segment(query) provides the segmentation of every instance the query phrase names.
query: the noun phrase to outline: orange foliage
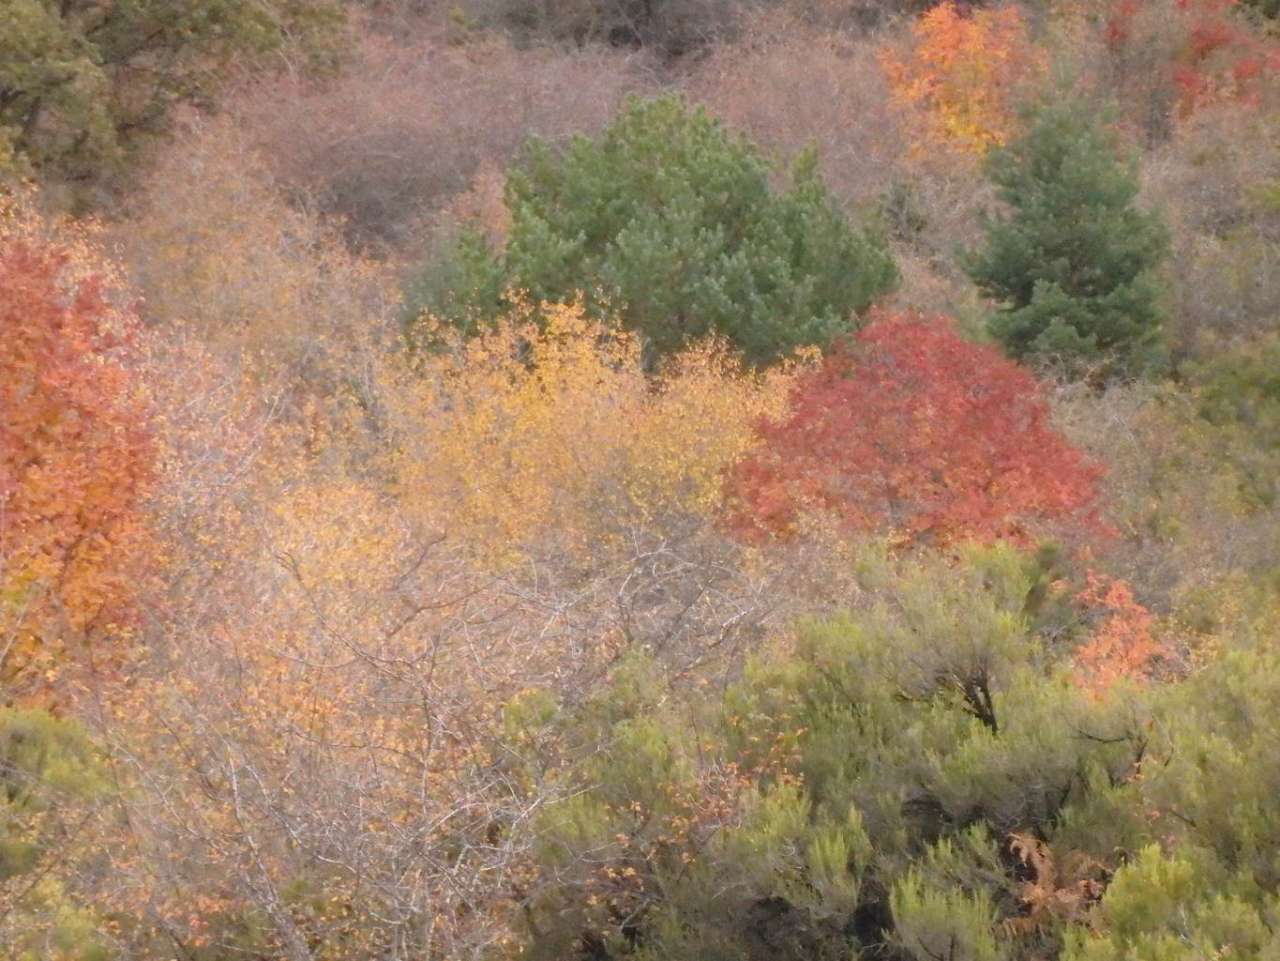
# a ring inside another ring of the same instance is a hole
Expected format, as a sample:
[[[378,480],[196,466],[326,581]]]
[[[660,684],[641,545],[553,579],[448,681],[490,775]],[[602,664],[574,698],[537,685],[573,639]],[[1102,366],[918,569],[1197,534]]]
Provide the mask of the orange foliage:
[[[145,397],[126,356],[137,325],[133,314],[110,303],[111,274],[82,234],[60,236],[14,202],[0,209],[0,291],[0,470],[0,677],[29,688],[47,686],[73,652],[89,651],[89,642],[102,636],[119,636],[126,624],[145,540],[140,508],[152,476],[154,456]]]
[[[1091,507],[1101,471],[1051,428],[1047,401],[1036,378],[992,348],[964,340],[947,318],[907,314],[882,316],[835,352],[814,372],[801,376],[793,389],[788,416],[758,425],[759,448],[735,467],[731,475],[732,526],[749,537],[791,533],[809,509],[832,512],[851,530],[888,533],[900,542],[1008,539],[1025,542],[1037,528],[1068,523],[1092,525]]]
[[[1106,613],[1091,637],[1076,653],[1077,676],[1081,683],[1094,690],[1104,690],[1122,678],[1141,679],[1148,676],[1154,664],[1165,652],[1165,648],[1153,635],[1154,617],[1148,609],[1134,599],[1128,583],[1089,571],[1086,588],[1077,595],[1077,599],[1090,607],[1102,609]]]
[[[1049,845],[1031,834],[1014,832],[1008,838],[1009,851],[1022,862],[1031,877],[1018,884],[1018,896],[1023,905],[1024,914],[1003,921],[1003,928],[1013,935],[1033,935],[1066,921],[1075,922],[1083,921],[1104,890],[1102,879],[1105,870],[1102,864],[1082,852],[1072,852],[1062,865],[1058,864]]]
[[[881,51],[881,62],[897,99],[919,113],[926,141],[916,146],[921,153],[937,143],[948,144],[966,152],[978,154],[1007,141],[1015,127],[1015,106],[1020,90],[1043,71],[1044,59],[1031,44],[1025,19],[1015,6],[964,13],[950,0],[946,0],[921,17],[912,27],[912,44],[905,57],[889,47]]]

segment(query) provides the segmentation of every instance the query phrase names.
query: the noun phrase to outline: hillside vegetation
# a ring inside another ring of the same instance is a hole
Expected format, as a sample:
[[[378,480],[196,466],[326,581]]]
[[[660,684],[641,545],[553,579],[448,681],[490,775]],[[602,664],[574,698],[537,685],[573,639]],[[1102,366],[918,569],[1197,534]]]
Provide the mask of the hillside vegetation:
[[[817,0],[0,0],[0,961],[1278,961],[1280,934],[1280,26],[1275,0]]]

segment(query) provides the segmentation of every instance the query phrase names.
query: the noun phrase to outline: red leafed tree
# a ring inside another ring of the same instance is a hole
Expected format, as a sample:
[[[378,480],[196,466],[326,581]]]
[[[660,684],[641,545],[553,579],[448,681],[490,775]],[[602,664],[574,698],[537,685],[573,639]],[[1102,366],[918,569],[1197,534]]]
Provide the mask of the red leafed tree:
[[[0,207],[0,679],[27,692],[48,687],[73,653],[85,650],[92,639],[127,630],[130,598],[145,547],[140,508],[152,471],[154,456],[145,403],[134,375],[122,358],[136,318],[109,303],[89,249],[78,237],[59,238],[11,207]]]
[[[833,513],[848,529],[886,534],[899,543],[944,543],[962,539],[1029,541],[1033,535],[1066,525],[1094,525],[1093,503],[1100,471],[1051,427],[1046,399],[1036,378],[991,347],[964,340],[947,318],[900,314],[882,315],[795,384],[787,417],[758,425],[759,447],[733,468],[728,485],[731,526],[750,540],[791,533],[807,512]]]

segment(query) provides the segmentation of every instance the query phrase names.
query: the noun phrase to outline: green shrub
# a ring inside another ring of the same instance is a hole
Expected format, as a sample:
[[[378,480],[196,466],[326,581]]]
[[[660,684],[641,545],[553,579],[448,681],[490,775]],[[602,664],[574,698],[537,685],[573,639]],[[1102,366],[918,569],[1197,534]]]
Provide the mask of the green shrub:
[[[94,853],[92,814],[95,802],[103,801],[109,790],[109,776],[103,759],[78,725],[41,711],[0,707],[0,906],[0,941],[7,949],[5,956],[21,960],[54,957],[68,961],[106,961],[112,954],[99,917],[78,903],[76,886],[89,872]]]
[[[1224,632],[1219,653],[1177,684],[1130,678],[1109,686],[1085,686],[1071,655],[1086,635],[1045,592],[1051,558],[972,548],[954,559],[891,560],[869,553],[857,558],[859,607],[848,613],[802,626],[794,640],[767,652],[721,694],[681,690],[650,660],[632,655],[594,696],[553,705],[545,698],[517,702],[508,713],[512,774],[560,792],[536,817],[533,881],[522,904],[521,958],[651,961],[808,961],[876,956],[918,961],[1183,961],[1230,956],[1255,961],[1276,958],[1280,901],[1280,730],[1280,668],[1272,619]]]

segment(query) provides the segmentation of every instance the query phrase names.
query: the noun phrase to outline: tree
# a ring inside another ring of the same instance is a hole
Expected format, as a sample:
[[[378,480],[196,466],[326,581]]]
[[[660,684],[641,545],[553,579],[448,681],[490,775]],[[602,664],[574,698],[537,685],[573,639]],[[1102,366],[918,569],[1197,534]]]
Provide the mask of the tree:
[[[743,371],[724,342],[697,343],[670,357],[654,376],[646,373],[639,336],[586,316],[580,306],[545,305],[514,310],[471,339],[446,328],[436,339],[445,348],[421,357],[415,378],[392,405],[402,413],[406,449],[419,455],[406,464],[406,487],[418,508],[449,519],[478,553],[516,558],[566,551],[570,556],[603,558],[656,521],[663,527],[679,518],[712,520],[718,507],[723,471],[751,445],[754,418],[781,410],[788,383],[786,368],[759,377]]]
[[[647,101],[635,100],[599,139],[578,138],[562,153],[536,141],[509,176],[505,196],[512,220],[507,245],[494,268],[474,241],[460,248],[460,267],[443,272],[462,283],[422,290],[410,300],[466,326],[486,322],[501,311],[498,277],[506,287],[526,291],[534,301],[569,301],[582,292],[594,313],[613,305],[624,325],[642,335],[651,354],[664,355],[713,332],[727,338],[753,363],[768,363],[803,345],[824,344],[898,280],[896,268],[878,237],[849,225],[819,179],[813,155],[801,159],[791,172],[791,188],[779,194],[770,189],[770,166],[756,148],[676,96]]]
[[[127,360],[129,342],[136,332],[137,316],[110,301],[108,268],[82,236],[62,239],[12,202],[0,209],[0,396],[0,597],[0,679],[45,685],[57,675],[67,657],[96,639],[117,633],[129,621],[129,607],[146,544],[141,507],[154,471],[155,456],[143,387]]]
[[[92,0],[8,0],[0,17],[0,162],[7,142],[19,160],[60,177],[92,179],[121,157],[123,149],[139,134],[159,129],[173,103],[204,101],[214,89],[223,69],[239,55],[259,56],[282,48],[293,37],[314,56],[328,55],[325,46],[341,18],[341,6],[333,0],[139,0],[103,3]]]
[[[1052,429],[1046,398],[1033,376],[989,347],[964,340],[946,318],[885,314],[828,356],[817,370],[801,376],[793,388],[789,412],[780,419],[759,423],[759,447],[735,466],[730,476],[731,525],[750,538],[794,532],[808,511],[831,512],[850,530],[889,533],[906,543],[1006,537],[1025,542],[1033,533],[1066,524],[1089,524],[1100,470]]]
[[[1104,359],[1119,370],[1136,370],[1154,361],[1161,344],[1161,315],[1151,275],[1166,253],[1169,237],[1159,217],[1134,205],[1139,187],[1134,166],[1119,159],[1113,139],[1092,119],[1083,103],[1041,106],[1025,134],[989,156],[988,171],[1008,211],[985,222],[985,248],[969,255],[966,269],[982,290],[1001,305],[988,326],[1012,356],[1081,365]]]
[[[993,146],[1005,143],[1016,127],[1016,98],[1027,83],[1040,74],[1044,61],[1031,43],[1026,21],[1016,6],[961,12],[953,2],[945,0],[912,24],[912,46],[905,58],[889,47],[881,51],[881,62],[897,99],[920,113],[924,129],[924,140],[916,146],[922,152],[940,143],[980,155]]]

